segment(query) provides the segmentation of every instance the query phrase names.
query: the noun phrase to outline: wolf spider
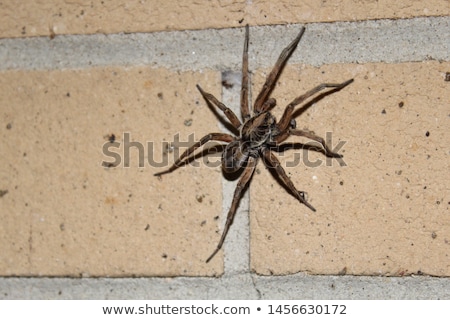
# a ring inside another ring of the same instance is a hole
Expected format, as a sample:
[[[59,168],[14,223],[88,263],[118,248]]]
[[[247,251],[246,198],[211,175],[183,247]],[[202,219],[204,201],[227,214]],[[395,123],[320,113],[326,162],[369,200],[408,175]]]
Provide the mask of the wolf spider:
[[[222,235],[216,248],[206,261],[208,263],[217,253],[221,248],[231,225],[240,200],[252,176],[259,158],[262,158],[266,167],[271,168],[285,186],[299,201],[313,211],[317,210],[307,202],[304,192],[297,190],[278,160],[272,152],[291,135],[306,137],[319,143],[323,146],[325,155],[331,157],[341,157],[341,155],[332,152],[326,144],[324,139],[309,131],[296,129],[295,121],[293,117],[294,108],[311,96],[327,88],[333,88],[325,93],[332,93],[341,89],[351,83],[353,78],[340,84],[330,83],[323,83],[299,96],[287,105],[281,118],[278,123],[270,111],[276,104],[276,99],[269,97],[284,66],[299,42],[305,30],[304,26],[297,36],[281,53],[275,65],[267,77],[262,89],[258,95],[252,109],[249,105],[249,77],[248,60],[249,26],[247,25],[245,31],[245,37],[242,68],[242,83],[240,99],[240,106],[243,122],[239,120],[236,114],[211,94],[206,92],[197,84],[197,88],[208,104],[214,105],[222,111],[238,134],[234,136],[226,133],[209,133],[185,151],[174,163],[169,169],[155,174],[156,177],[169,173],[188,162],[195,150],[210,141],[217,141],[226,143],[222,156],[222,168],[225,173],[232,173],[240,171],[241,177],[237,184]]]

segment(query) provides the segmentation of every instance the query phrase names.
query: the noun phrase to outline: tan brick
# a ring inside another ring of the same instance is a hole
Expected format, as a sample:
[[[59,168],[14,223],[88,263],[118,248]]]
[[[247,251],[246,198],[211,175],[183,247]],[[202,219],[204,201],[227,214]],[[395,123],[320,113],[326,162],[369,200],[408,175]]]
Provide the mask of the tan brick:
[[[123,133],[129,133],[132,141],[142,142],[148,152],[147,142],[154,142],[153,158],[159,162],[162,158],[162,141],[173,141],[175,133],[180,133],[180,140],[187,140],[189,134],[195,133],[195,139],[211,131],[218,131],[216,118],[208,108],[195,87],[200,82],[206,90],[219,95],[220,76],[215,72],[193,73],[175,73],[162,69],[150,69],[146,67],[136,67],[128,69],[116,68],[52,71],[2,71],[0,100],[2,121],[1,130],[0,201],[0,275],[5,276],[15,275],[28,276],[38,275],[57,276],[142,276],[213,275],[223,273],[220,254],[207,266],[205,260],[215,247],[218,238],[216,217],[221,213],[221,168],[191,167],[183,168],[159,180],[152,175],[161,169],[149,165],[146,153],[144,167],[139,169],[137,148],[132,148],[130,167],[103,167],[101,162],[115,160],[102,154],[102,147],[113,134],[122,147],[114,150],[123,156]],[[172,152],[165,156],[169,164],[173,163]],[[214,244],[208,244],[213,236]]]
[[[325,97],[297,117],[297,127],[314,130],[320,137],[331,131],[334,145],[341,141],[347,141],[341,152],[347,165],[342,167],[334,160],[331,166],[307,167],[302,162],[286,170],[298,189],[306,191],[311,204],[318,210],[314,213],[302,205],[273,179],[267,170],[260,166],[251,186],[251,269],[260,274],[287,274],[305,271],[314,274],[388,275],[399,276],[414,273],[449,277],[450,229],[448,175],[448,143],[450,136],[448,125],[450,93],[449,82],[444,81],[446,72],[450,71],[450,63],[428,62],[395,64],[329,65],[318,68],[288,65],[272,95],[281,107],[273,111],[280,116],[284,106],[296,96],[322,82],[341,82],[353,77],[356,81],[339,92]],[[293,162],[295,152],[303,157],[302,150],[290,150],[280,157],[282,163]],[[309,161],[327,159],[322,153],[309,151]],[[255,77],[256,87],[260,88],[264,74],[259,71]],[[292,140],[306,142],[298,138]]]
[[[287,0],[273,2],[269,1],[182,1],[153,0],[149,1],[135,0],[121,1],[115,0],[98,2],[92,1],[63,2],[51,0],[36,2],[19,2],[11,0],[0,3],[0,37],[51,36],[61,34],[72,34],[153,32],[153,31],[236,27],[244,24],[259,25],[318,22],[349,21],[390,18],[406,18],[428,16],[444,16],[450,14],[449,0],[438,0],[420,1],[414,0],[392,1],[387,0],[375,1],[342,0],[328,1],[309,0],[305,1]]]

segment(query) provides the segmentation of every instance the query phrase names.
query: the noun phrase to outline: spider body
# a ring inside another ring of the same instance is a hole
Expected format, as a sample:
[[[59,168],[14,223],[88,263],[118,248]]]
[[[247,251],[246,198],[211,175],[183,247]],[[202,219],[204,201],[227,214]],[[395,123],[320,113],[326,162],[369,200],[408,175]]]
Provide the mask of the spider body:
[[[264,146],[274,144],[273,137],[276,130],[276,123],[275,118],[268,112],[256,116],[248,120],[242,125],[239,138],[227,145],[223,153],[222,160],[222,168],[224,172],[229,173],[235,172],[244,167],[249,157],[256,158],[260,157],[260,151]]]
[[[303,35],[306,28],[302,28],[298,35],[281,53],[274,67],[267,77],[265,82],[252,107],[249,106],[249,81],[248,58],[249,28],[247,24],[245,36],[242,73],[241,104],[242,123],[232,111],[211,94],[206,92],[197,84],[198,89],[208,104],[215,106],[221,110],[227,118],[234,129],[236,136],[224,133],[210,133],[202,138],[183,153],[169,169],[155,174],[157,176],[169,173],[187,163],[196,149],[211,141],[217,141],[226,143],[222,156],[222,168],[225,173],[241,172],[241,176],[236,188],[221,238],[216,248],[206,262],[210,261],[221,248],[232,222],[242,195],[252,176],[259,159],[262,159],[266,167],[270,168],[294,197],[310,209],[316,211],[314,207],[305,200],[305,193],[296,189],[293,183],[286,173],[273,152],[291,135],[306,137],[319,143],[323,146],[325,155],[331,157],[341,157],[341,155],[332,152],[323,139],[310,131],[296,129],[296,122],[293,118],[294,108],[307,99],[324,89],[331,88],[326,94],[332,93],[341,89],[351,83],[353,79],[348,80],[340,84],[330,83],[321,84],[294,99],[285,109],[283,114],[279,121],[269,112],[276,104],[276,99],[269,97],[285,64]]]

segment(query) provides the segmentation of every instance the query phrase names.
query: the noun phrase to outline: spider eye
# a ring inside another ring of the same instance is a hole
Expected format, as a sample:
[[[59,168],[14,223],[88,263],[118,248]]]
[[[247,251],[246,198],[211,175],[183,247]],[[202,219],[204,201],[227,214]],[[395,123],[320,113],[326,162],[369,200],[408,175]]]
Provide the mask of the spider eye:
[[[291,119],[290,121],[290,125],[291,129],[295,129],[296,127],[296,120],[295,119]]]
[[[244,151],[244,146],[237,141],[233,141],[227,145],[222,155],[222,167],[223,171],[227,173],[231,173],[235,172],[240,169],[244,165],[248,158],[248,153]]]

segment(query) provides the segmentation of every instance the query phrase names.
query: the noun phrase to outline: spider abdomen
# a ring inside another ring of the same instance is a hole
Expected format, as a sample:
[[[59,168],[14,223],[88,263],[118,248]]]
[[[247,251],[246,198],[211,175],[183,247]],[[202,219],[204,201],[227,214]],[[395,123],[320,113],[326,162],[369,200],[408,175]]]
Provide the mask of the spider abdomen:
[[[223,171],[227,173],[231,173],[235,172],[244,166],[244,165],[248,159],[249,155],[248,145],[237,140],[230,143],[226,146],[224,151],[222,154],[222,167]]]

